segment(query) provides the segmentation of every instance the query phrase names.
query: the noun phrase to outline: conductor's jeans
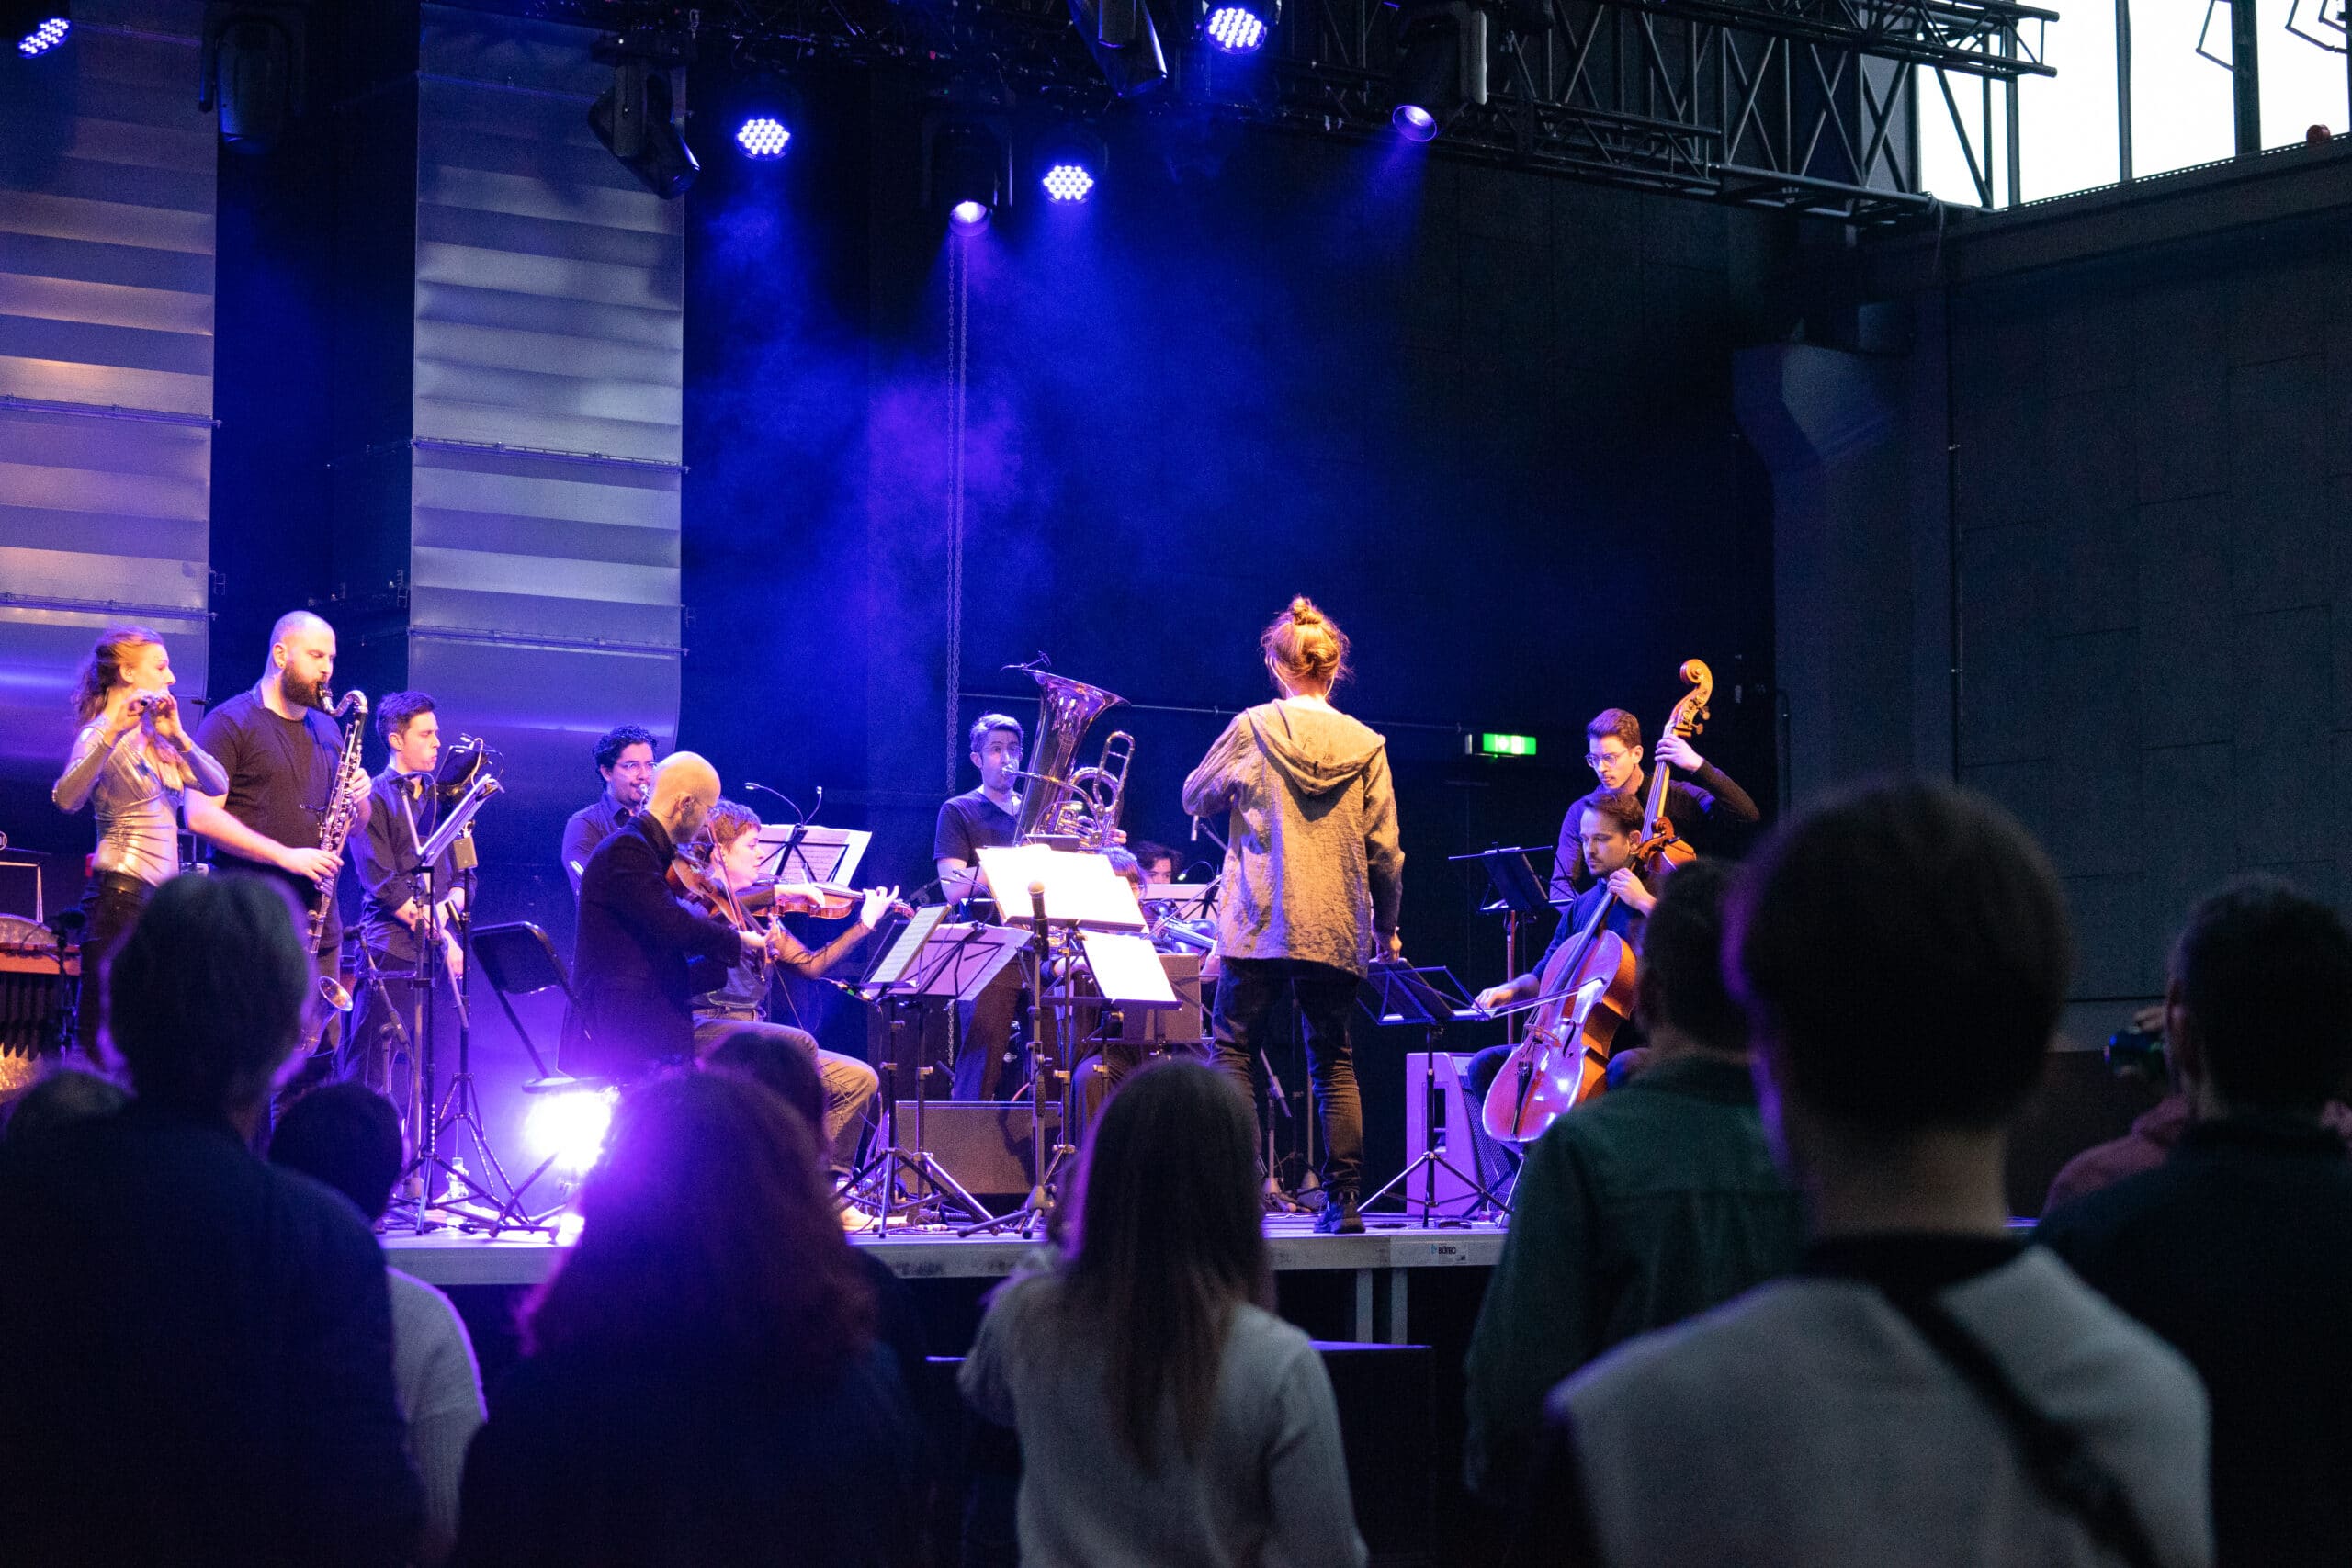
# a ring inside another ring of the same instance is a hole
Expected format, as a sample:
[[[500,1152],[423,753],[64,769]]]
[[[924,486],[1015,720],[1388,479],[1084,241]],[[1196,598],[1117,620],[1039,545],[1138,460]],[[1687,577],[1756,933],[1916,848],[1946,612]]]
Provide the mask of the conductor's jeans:
[[[1254,1068],[1275,1009],[1294,990],[1305,1022],[1306,1046],[1315,1106],[1320,1125],[1322,1158],[1319,1178],[1326,1190],[1354,1194],[1360,1190],[1363,1144],[1362,1106],[1348,1034],[1349,1017],[1361,981],[1351,972],[1306,960],[1225,958],[1215,998],[1212,1026],[1217,1066],[1255,1105]]]

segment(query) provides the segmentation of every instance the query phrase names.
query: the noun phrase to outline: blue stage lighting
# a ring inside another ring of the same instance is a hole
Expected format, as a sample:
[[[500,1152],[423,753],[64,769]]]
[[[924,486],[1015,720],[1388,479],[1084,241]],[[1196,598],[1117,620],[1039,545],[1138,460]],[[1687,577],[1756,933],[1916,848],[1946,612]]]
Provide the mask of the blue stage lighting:
[[[991,210],[987,203],[968,198],[956,203],[951,208],[949,215],[951,223],[960,233],[976,234],[986,229],[989,221]]]
[[[17,44],[17,52],[27,58],[35,58],[50,51],[62,43],[69,34],[71,25],[68,18],[59,16],[46,18],[19,39]]]
[[[778,118],[769,114],[747,118],[739,127],[735,139],[741,151],[749,157],[757,161],[771,161],[783,156],[791,139],[791,130]]]
[[[1082,164],[1075,162],[1056,162],[1046,170],[1040,183],[1050,199],[1057,203],[1082,203],[1088,200],[1097,183],[1091,172]]]
[[[1203,25],[1203,33],[1214,46],[1227,53],[1242,54],[1255,52],[1265,43],[1269,30],[1269,20],[1253,6],[1220,2],[1213,5]]]
[[[1430,111],[1418,105],[1403,104],[1395,110],[1392,118],[1398,131],[1408,140],[1419,142],[1430,141],[1436,136],[1439,127],[1437,118]]]

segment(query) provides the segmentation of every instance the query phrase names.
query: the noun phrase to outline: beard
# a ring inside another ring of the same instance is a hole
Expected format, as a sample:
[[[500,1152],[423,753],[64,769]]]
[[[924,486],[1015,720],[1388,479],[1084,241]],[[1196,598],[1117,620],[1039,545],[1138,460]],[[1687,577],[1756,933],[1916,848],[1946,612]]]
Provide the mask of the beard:
[[[325,700],[326,685],[324,682],[312,682],[300,677],[289,668],[279,670],[277,676],[278,687],[281,697],[291,707],[325,709],[328,705]]]

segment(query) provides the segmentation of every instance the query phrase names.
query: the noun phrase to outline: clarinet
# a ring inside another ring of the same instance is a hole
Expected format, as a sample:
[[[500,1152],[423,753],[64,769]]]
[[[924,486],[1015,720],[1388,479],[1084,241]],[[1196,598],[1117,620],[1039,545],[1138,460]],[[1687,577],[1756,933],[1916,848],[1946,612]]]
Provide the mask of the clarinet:
[[[365,693],[356,689],[346,692],[339,703],[327,702],[328,694],[322,693],[322,705],[345,729],[332,793],[320,823],[318,848],[335,857],[335,869],[321,879],[310,909],[309,951],[317,953],[333,905],[345,845],[366,801],[370,782],[361,759],[368,702]],[[333,1012],[349,1012],[354,999],[330,965],[317,979],[319,1006],[304,1032],[303,1050],[314,1049]]]

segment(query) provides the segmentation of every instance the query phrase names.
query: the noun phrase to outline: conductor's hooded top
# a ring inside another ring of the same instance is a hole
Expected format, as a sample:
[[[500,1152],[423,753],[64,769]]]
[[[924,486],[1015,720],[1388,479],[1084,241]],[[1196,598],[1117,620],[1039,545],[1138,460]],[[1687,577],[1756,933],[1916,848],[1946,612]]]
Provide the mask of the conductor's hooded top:
[[[1230,833],[1218,915],[1219,953],[1227,958],[1309,960],[1362,976],[1397,929],[1403,862],[1393,788],[1383,736],[1316,700],[1294,698],[1260,705],[1236,716],[1184,783],[1183,806],[1196,818],[1230,811]]]

